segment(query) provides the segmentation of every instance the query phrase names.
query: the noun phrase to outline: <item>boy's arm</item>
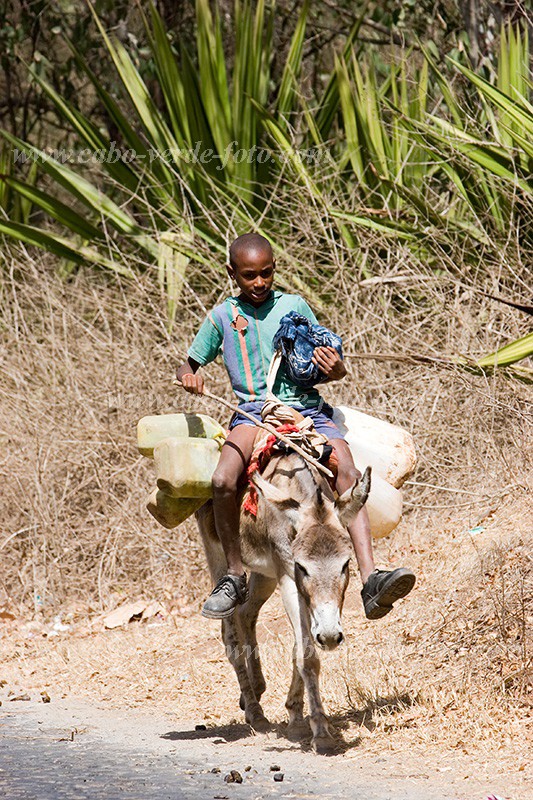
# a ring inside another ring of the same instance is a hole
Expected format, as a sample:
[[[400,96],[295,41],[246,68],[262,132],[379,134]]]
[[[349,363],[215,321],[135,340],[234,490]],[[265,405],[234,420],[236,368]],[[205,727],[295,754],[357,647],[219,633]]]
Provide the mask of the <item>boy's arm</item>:
[[[204,386],[203,376],[195,374],[201,365],[191,357],[189,356],[186,362],[179,367],[176,373],[177,379],[181,382],[184,389],[189,392],[198,395],[203,394]]]
[[[326,377],[321,383],[331,382],[342,379],[346,376],[347,372],[346,366],[335,348],[328,346],[315,348],[313,356],[312,362],[319,367]]]
[[[177,369],[177,377],[187,391],[196,395],[204,394],[204,381],[202,376],[196,374],[200,366],[204,366],[212,362],[220,352],[223,339],[223,333],[215,323],[215,312],[211,312],[206,317],[194,339],[187,353],[187,360]]]

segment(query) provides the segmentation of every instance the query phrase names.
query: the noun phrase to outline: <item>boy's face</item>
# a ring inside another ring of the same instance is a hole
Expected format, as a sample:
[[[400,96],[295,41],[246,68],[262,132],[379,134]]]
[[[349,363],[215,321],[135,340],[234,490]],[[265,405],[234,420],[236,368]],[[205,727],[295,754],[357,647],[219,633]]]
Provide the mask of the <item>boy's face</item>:
[[[261,305],[269,296],[274,279],[275,261],[270,251],[250,249],[240,253],[234,267],[228,264],[227,269],[230,276],[237,284],[241,292],[243,299],[255,306]]]

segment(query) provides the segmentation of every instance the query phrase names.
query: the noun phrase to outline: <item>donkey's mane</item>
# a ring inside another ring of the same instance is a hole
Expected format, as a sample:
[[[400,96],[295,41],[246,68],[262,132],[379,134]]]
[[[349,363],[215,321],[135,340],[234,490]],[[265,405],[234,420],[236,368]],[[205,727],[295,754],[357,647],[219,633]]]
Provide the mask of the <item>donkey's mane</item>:
[[[294,452],[280,454],[272,459],[263,473],[263,477],[278,488],[289,490],[292,497],[298,501],[311,501],[320,492],[333,500],[333,493],[326,479],[321,473],[298,454]]]

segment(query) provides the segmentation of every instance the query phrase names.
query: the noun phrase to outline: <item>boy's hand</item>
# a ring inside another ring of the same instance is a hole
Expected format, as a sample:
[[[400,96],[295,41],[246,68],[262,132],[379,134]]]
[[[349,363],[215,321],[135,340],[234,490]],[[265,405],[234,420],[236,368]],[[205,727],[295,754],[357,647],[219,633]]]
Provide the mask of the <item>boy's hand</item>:
[[[315,348],[312,361],[316,365],[317,365],[326,376],[328,381],[338,380],[344,377],[347,373],[345,365],[336,349],[330,346],[323,346]]]
[[[204,391],[204,381],[202,376],[197,374],[187,373],[182,375],[180,379],[183,387],[187,392],[197,395],[202,395]]]

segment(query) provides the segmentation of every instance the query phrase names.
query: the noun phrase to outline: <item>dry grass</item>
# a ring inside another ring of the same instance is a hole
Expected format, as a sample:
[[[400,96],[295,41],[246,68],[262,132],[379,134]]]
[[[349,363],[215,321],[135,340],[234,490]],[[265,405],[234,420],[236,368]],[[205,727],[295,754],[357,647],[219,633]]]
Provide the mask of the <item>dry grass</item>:
[[[118,288],[92,283],[81,274],[71,283],[62,283],[30,264],[22,280],[14,278],[4,284],[3,319],[2,415],[0,422],[3,448],[2,475],[6,511],[2,583],[3,593],[27,607],[42,605],[47,615],[69,598],[97,609],[107,607],[129,592],[150,593],[172,584],[176,563],[191,562],[181,589],[185,593],[203,571],[198,558],[199,549],[189,525],[176,534],[159,530],[142,507],[152,480],[151,464],[136,453],[135,424],[143,414],[172,411],[176,392],[171,384],[173,364],[182,350],[166,334],[158,297],[142,284],[128,288],[128,295]]]
[[[162,301],[149,275],[134,285],[114,285],[82,271],[69,282],[60,282],[45,264],[26,258],[23,269],[7,260],[0,297],[2,328],[0,438],[4,510],[1,546],[0,604],[30,624],[4,623],[5,676],[62,691],[78,691],[118,703],[171,705],[181,717],[194,717],[199,710],[212,722],[232,719],[237,711],[235,678],[226,669],[216,625],[200,620],[196,612],[210,582],[192,521],[171,532],[158,527],[143,508],[153,477],[152,464],[135,452],[135,425],[140,415],[192,408],[193,399],[179,395],[171,384],[175,362],[180,360],[204,310],[228,293],[225,281],[192,273],[173,335],[166,333]],[[523,744],[531,733],[533,576],[531,560],[531,414],[526,385],[500,375],[483,379],[455,369],[352,359],[350,380],[327,390],[327,398],[346,402],[410,428],[420,448],[419,468],[406,492],[406,515],[395,536],[376,545],[379,560],[389,565],[410,564],[420,576],[416,593],[380,625],[367,623],[361,615],[355,578],[345,618],[350,645],[326,660],[323,697],[350,741],[361,737],[363,747],[396,748],[410,742],[485,751],[509,748],[516,764],[523,761]],[[519,314],[461,287],[460,281],[430,279],[433,272],[400,250],[386,255],[370,247],[360,258],[381,280],[355,283],[347,252],[336,246],[327,293],[342,299],[320,315],[343,334],[348,352],[485,353],[526,331]],[[290,642],[279,600],[273,601],[262,625],[264,661],[269,683],[265,704],[271,718],[283,720]],[[162,600],[170,616],[161,628],[132,625],[126,632],[87,633],[89,616],[140,596]],[[320,261],[311,226],[306,239],[301,230],[292,242],[297,273],[307,264],[312,277]],[[213,392],[230,396],[222,368],[215,365],[207,370]],[[54,638],[43,637],[57,613],[73,623],[71,631]],[[220,416],[217,408],[206,402],[204,411]],[[286,258],[279,271],[291,275]],[[514,285],[520,297],[522,278]],[[467,533],[482,524],[484,531]]]

